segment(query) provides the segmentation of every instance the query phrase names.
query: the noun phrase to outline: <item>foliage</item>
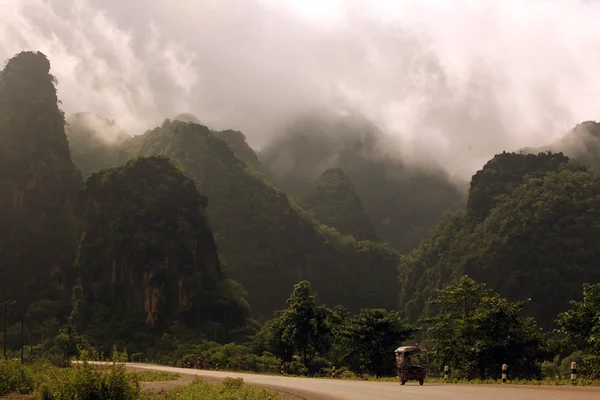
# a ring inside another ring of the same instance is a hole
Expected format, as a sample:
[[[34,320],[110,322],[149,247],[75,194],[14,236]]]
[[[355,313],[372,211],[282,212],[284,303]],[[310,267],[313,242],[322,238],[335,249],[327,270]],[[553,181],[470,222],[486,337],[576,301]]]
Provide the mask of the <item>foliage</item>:
[[[600,379],[600,284],[583,284],[583,299],[580,301],[571,301],[571,309],[558,315],[557,322],[559,326],[559,332],[565,335],[571,344],[582,351],[578,352],[579,358],[572,361],[577,361],[580,366],[579,369],[584,377]]]
[[[525,312],[537,319],[541,326],[550,329],[557,314],[567,309],[568,301],[576,297],[583,282],[600,282],[600,270],[596,267],[600,259],[600,248],[596,239],[600,233],[600,171],[571,162],[565,162],[562,155],[547,155],[532,156],[503,154],[496,156],[497,162],[491,162],[483,169],[500,168],[492,171],[479,173],[478,184],[472,183],[480,192],[489,186],[490,194],[480,193],[469,201],[470,206],[478,205],[475,215],[469,209],[446,216],[432,233],[432,237],[402,259],[400,270],[401,288],[401,306],[409,318],[416,318],[426,307],[426,301],[434,295],[436,289],[455,282],[465,273],[511,300],[532,299],[525,307]],[[480,213],[487,207],[493,207],[480,222]],[[532,175],[526,175],[523,165],[530,165]],[[513,190],[498,195],[502,190]],[[516,163],[520,157],[526,160]],[[541,157],[538,161],[530,157]]]
[[[257,156],[253,149],[247,144],[245,136],[241,132],[232,130],[225,130],[217,132],[213,131],[212,132],[214,136],[224,141],[235,155],[238,158],[251,168],[258,171],[260,167],[259,161]]]
[[[549,145],[534,149],[530,148],[523,149],[522,152],[537,153],[544,151],[562,152],[569,157],[587,165],[596,167],[600,166],[600,123],[593,121],[585,121],[575,126],[572,131],[556,142]]]
[[[314,214],[315,218],[324,224],[335,228],[343,234],[352,236],[358,240],[379,241],[378,237],[362,205],[348,176],[340,168],[326,170],[316,182],[314,186],[304,198],[302,202],[305,207]]]
[[[64,129],[64,117],[58,106],[54,77],[50,73],[50,63],[44,54],[37,52],[21,52],[9,60],[0,75],[0,185],[0,273],[0,292],[5,300],[18,300],[12,309],[22,314],[29,305],[41,299],[58,302],[59,307],[54,317],[59,318],[64,315],[74,277],[72,266],[76,255],[79,234],[77,203],[82,180],[71,159]]]
[[[313,219],[282,192],[272,188],[238,158],[217,134],[198,124],[166,120],[160,127],[132,139],[127,146],[137,147],[140,155],[165,155],[178,162],[187,175],[198,181],[199,189],[209,200],[207,212],[220,252],[223,256],[229,276],[241,283],[247,291],[255,319],[263,322],[277,309],[283,307],[287,297],[286,288],[303,279],[309,279],[326,303],[342,304],[355,311],[363,307],[394,307],[397,302],[397,284],[395,280],[398,261],[398,255],[389,250],[384,252],[376,246],[363,246],[354,239],[335,233],[325,233]]]
[[[583,286],[583,299],[580,301],[571,301],[571,309],[558,315],[557,322],[559,326],[559,331],[567,336],[571,342],[583,349],[588,349],[596,354],[600,355],[600,284],[589,284],[585,283]]]
[[[108,169],[92,175],[86,183],[87,207],[85,226],[78,263],[83,291],[78,319],[86,334],[92,338],[95,346],[118,344],[122,348],[129,344],[135,344],[134,352],[148,345],[151,338],[174,328],[210,332],[209,321],[219,321],[231,330],[245,324],[249,306],[242,288],[236,283],[225,278],[218,257],[216,245],[204,211],[208,200],[199,194],[195,183],[180,172],[167,158],[161,157],[136,158],[121,166]]]
[[[554,154],[550,152],[536,155],[530,154],[520,154],[504,152],[486,163],[483,168],[474,175],[471,181],[467,208],[470,215],[474,215],[480,220],[484,219],[497,204],[498,196],[508,194],[522,184],[524,178],[541,177],[552,171],[556,171],[561,166],[569,161],[562,153]]]
[[[253,388],[245,385],[242,378],[227,378],[218,384],[210,384],[198,378],[194,382],[181,389],[173,389],[166,393],[166,399],[171,400],[235,400],[239,399],[250,400],[276,400],[280,398],[278,394],[264,389]]]
[[[7,360],[2,359],[0,362],[0,397],[9,393],[14,393],[27,394],[33,392],[35,382],[33,373],[30,368],[22,365],[17,361]]]
[[[343,360],[354,373],[371,373],[378,377],[393,374],[395,362],[394,350],[407,339],[411,338],[417,329],[413,326],[406,323],[400,316],[398,312],[379,309],[364,309],[354,316],[349,318],[343,325],[341,336],[341,345],[345,351]]]
[[[431,302],[436,308],[435,316],[423,320],[428,325],[427,334],[433,342],[432,355],[440,366],[447,365],[468,379],[478,378],[484,379],[498,375],[498,366],[505,363],[510,365],[511,377],[516,378],[540,377],[539,363],[548,357],[545,347],[545,338],[533,319],[520,316],[524,302],[512,303],[468,277],[464,275],[456,286],[449,286],[440,291],[436,299]]]
[[[89,363],[84,352],[82,362],[74,365],[67,372],[54,369],[50,369],[42,376],[37,390],[41,399],[46,400],[137,400],[140,394],[140,385],[135,375],[127,374],[124,364],[117,361],[118,354],[113,354],[113,361],[107,369],[99,368]]]
[[[46,358],[54,365],[62,367],[67,367],[71,365],[71,360],[75,357],[79,355],[81,350],[89,351],[93,350],[87,342],[85,338],[75,332],[72,326],[67,325],[61,328],[58,334],[44,341],[42,344],[41,350]]]
[[[280,357],[283,362],[285,372],[289,374],[312,375],[331,374],[331,367],[335,364],[339,368],[348,367],[353,373],[372,373],[379,377],[394,372],[394,350],[405,340],[411,337],[417,329],[401,318],[398,312],[379,309],[363,309],[354,316],[342,306],[337,306],[332,309],[317,305],[309,283],[303,280],[295,286],[288,302],[288,308],[275,313],[274,318],[265,324],[249,346],[249,350],[258,354],[269,351]]]
[[[327,320],[328,310],[323,306],[317,306],[315,300],[310,283],[306,281],[302,281],[294,286],[294,289],[288,301],[289,307],[280,316],[285,327],[282,334],[282,341],[291,345],[294,350],[299,353],[306,368],[318,353],[323,354],[330,348],[332,339],[330,334],[331,330]]]

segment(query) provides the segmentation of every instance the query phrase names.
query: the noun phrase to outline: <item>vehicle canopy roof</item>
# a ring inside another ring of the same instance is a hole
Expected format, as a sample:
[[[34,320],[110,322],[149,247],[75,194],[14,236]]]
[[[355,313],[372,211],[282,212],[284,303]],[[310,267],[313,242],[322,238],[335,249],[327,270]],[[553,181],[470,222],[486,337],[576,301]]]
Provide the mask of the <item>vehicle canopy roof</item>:
[[[427,351],[426,350],[426,349],[417,345],[413,345],[415,346],[402,346],[396,349],[395,352],[396,353],[415,352]]]

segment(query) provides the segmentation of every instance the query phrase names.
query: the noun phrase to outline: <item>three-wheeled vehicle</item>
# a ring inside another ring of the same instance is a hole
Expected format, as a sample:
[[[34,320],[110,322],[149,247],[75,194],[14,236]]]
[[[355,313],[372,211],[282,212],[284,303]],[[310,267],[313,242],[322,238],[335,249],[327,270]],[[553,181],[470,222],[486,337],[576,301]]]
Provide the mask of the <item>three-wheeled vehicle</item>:
[[[399,383],[403,385],[410,380],[418,381],[420,385],[423,385],[426,375],[426,370],[428,359],[427,354],[427,350],[423,347],[417,345],[413,346],[403,346],[395,350],[397,368]]]

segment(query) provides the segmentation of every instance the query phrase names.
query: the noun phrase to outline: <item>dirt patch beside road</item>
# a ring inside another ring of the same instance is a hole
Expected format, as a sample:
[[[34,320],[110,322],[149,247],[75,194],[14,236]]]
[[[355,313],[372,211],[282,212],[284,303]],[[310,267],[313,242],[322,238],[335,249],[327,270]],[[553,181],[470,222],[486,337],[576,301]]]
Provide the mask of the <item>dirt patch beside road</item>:
[[[186,373],[185,369],[177,372],[181,375],[180,379],[169,381],[141,382],[142,390],[155,394],[160,395],[170,390],[190,384],[199,376],[194,374]],[[330,400],[330,398],[321,397],[317,397],[292,389],[267,386],[261,386],[261,388],[272,390],[280,393],[282,400]],[[203,376],[201,377],[204,381],[211,382],[218,382],[224,379],[214,377]],[[128,370],[135,371],[142,371],[145,369],[141,369],[132,367],[127,367]]]

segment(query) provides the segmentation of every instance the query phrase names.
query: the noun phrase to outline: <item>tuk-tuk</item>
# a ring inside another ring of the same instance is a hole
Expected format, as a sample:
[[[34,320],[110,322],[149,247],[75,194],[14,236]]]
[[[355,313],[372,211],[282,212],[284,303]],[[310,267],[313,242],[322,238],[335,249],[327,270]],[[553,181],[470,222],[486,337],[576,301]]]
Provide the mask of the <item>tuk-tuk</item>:
[[[426,369],[428,361],[427,350],[423,347],[416,345],[414,346],[403,346],[395,350],[397,368],[399,383],[403,385],[410,380],[418,381],[420,385],[423,385],[426,375]]]

